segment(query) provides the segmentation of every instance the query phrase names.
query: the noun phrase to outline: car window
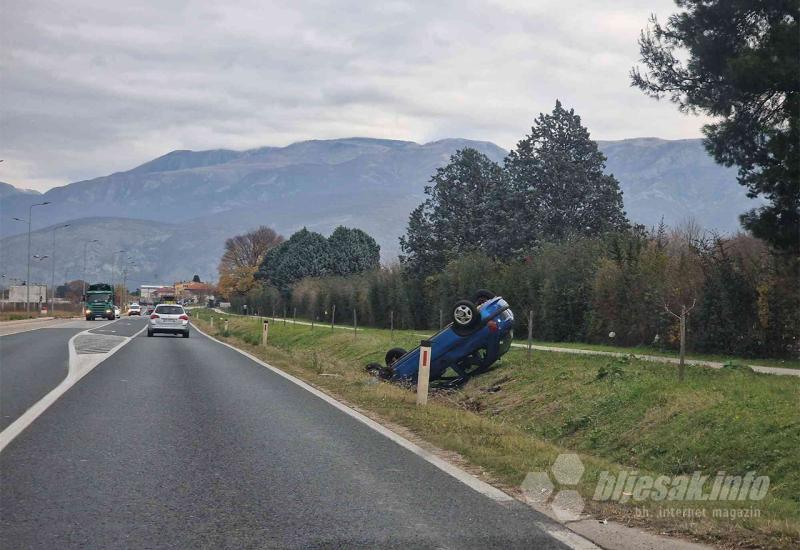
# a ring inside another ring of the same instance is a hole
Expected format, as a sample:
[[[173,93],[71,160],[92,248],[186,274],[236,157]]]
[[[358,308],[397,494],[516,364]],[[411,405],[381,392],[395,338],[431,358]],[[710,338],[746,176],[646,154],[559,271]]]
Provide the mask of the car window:
[[[178,315],[185,313],[181,306],[167,305],[161,305],[156,307],[156,313],[171,315],[171,314]]]

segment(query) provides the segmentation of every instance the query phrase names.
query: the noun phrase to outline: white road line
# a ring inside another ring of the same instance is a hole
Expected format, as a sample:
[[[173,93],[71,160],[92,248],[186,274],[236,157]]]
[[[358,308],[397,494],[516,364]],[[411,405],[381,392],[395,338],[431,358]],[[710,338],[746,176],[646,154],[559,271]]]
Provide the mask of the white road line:
[[[514,497],[440,458],[359,412],[347,406],[305,382],[263,361],[251,354],[225,342],[220,341],[199,329],[196,325],[191,325],[202,335],[241,354],[278,375],[290,381],[394,442],[425,460],[447,474],[487,497],[498,502],[505,502],[516,501]],[[550,524],[538,521],[537,526],[562,543],[574,549],[585,550],[600,549],[595,544],[574,532],[556,523]]]
[[[0,324],[0,338],[7,336],[38,330],[50,328],[77,328],[73,325],[77,323],[83,323],[87,322],[80,319],[51,319],[38,324],[24,325],[18,325],[17,329]],[[96,325],[100,327],[105,326],[111,322],[105,320],[102,324]],[[7,332],[5,330],[10,328],[12,330]]]
[[[89,334],[97,335],[97,333],[91,333],[91,328],[74,335],[68,342],[69,350],[69,368],[67,377],[57,386],[36,403],[0,433],[0,452],[68,390],[93,369],[120,349],[144,331],[148,327],[145,327],[130,337],[125,337],[121,342],[106,353],[98,354],[78,354],[75,348],[74,342],[78,336]]]

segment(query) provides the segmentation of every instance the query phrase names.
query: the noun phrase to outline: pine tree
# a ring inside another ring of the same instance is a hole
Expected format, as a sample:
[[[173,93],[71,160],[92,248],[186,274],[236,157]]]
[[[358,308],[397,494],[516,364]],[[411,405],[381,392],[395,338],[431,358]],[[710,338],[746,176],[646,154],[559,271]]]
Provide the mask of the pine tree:
[[[564,109],[558,100],[552,114],[540,114],[530,132],[508,156],[505,163],[511,189],[509,214],[514,218],[514,237],[511,246],[518,252],[532,248],[542,241],[558,240],[571,235],[594,235],[626,227],[627,223],[618,182],[613,176],[604,174],[605,158],[574,111]]]
[[[344,276],[360,273],[378,268],[380,264],[380,247],[372,237],[360,229],[338,226],[327,240],[330,248],[332,274]]]
[[[639,40],[641,59],[648,71],[644,74],[636,67],[631,72],[632,84],[656,99],[667,97],[683,112],[703,112],[718,121],[703,127],[706,148],[720,164],[739,167],[738,182],[747,187],[749,196],[766,198],[770,203],[741,216],[744,227],[779,250],[795,255],[800,254],[800,57],[798,53],[798,37],[800,21],[800,0],[767,0],[758,2],[739,0],[678,0],[677,5],[684,10],[670,17],[663,28],[654,16]],[[685,62],[680,59],[687,53]]]
[[[425,202],[411,213],[406,235],[399,240],[404,255],[400,259],[412,273],[426,274],[441,270],[448,261],[471,251],[485,250],[489,246],[492,235],[484,223],[489,217],[506,215],[504,212],[492,212],[490,197],[499,195],[505,187],[505,180],[501,167],[477,150],[468,148],[453,154],[448,164],[436,171],[425,191],[428,196]]]

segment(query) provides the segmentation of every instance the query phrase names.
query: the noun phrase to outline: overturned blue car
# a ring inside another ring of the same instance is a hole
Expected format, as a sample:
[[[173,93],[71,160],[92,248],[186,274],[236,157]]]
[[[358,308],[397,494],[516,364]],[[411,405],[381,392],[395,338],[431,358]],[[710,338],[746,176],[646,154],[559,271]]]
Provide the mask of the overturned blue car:
[[[514,316],[508,304],[503,298],[485,290],[477,292],[474,301],[462,300],[454,305],[450,324],[430,338],[431,352],[430,381],[441,381],[441,385],[458,385],[475,375],[485,372],[503,355],[509,350],[513,339]],[[419,364],[419,346],[409,351],[399,348],[390,349],[385,355],[385,366],[375,363],[368,365],[367,370],[376,376],[398,382],[414,383],[417,379]]]

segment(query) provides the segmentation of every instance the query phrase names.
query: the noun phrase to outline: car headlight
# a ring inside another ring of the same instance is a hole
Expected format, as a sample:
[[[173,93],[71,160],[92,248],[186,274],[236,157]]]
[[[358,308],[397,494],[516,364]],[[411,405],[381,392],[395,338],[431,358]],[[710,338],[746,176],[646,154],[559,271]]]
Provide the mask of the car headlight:
[[[86,308],[88,309],[86,309],[86,314],[90,314],[91,313],[91,309]]]
[[[107,308],[106,313],[111,313],[111,311],[112,310],[108,309]]]

